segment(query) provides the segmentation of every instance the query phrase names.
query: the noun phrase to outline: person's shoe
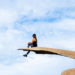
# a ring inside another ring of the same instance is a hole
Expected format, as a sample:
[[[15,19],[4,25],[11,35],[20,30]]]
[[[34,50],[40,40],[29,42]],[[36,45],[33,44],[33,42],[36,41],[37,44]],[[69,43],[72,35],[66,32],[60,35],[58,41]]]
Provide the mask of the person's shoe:
[[[25,57],[27,57],[27,54],[22,55]]]

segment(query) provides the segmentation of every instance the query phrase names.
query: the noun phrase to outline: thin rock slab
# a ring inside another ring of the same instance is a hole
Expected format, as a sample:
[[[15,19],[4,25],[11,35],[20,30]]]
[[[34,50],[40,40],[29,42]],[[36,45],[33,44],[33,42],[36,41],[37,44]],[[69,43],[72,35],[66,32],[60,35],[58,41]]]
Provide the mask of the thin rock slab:
[[[60,55],[66,56],[72,58],[74,58],[75,60],[75,51],[72,51],[60,49],[49,48],[43,47],[35,47],[31,48],[22,48],[17,50],[30,51],[32,51],[38,54],[50,54],[54,53]]]

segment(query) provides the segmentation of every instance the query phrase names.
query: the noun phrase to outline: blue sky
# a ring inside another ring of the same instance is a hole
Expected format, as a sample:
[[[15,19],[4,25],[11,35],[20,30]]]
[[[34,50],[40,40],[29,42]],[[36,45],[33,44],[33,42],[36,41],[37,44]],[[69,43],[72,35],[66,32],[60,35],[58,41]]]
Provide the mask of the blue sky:
[[[27,47],[27,42],[31,41],[32,39],[32,34],[35,33],[37,34],[38,42],[38,46],[45,47],[56,48],[61,49],[65,49],[75,51],[75,0],[0,0],[0,71],[1,75],[18,75],[42,75],[40,74],[47,75],[60,75],[60,73],[66,69],[73,68],[75,68],[75,60],[65,57],[61,56],[49,55],[34,55],[36,54],[32,52],[27,59],[21,56],[25,53],[21,51],[17,51],[18,48],[22,48]],[[57,68],[57,72],[56,70]]]

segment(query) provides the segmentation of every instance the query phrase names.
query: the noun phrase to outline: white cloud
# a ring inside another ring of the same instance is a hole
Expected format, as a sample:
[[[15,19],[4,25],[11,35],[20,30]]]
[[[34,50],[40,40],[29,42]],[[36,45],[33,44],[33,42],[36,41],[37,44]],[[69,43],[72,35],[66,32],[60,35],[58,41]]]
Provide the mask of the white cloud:
[[[13,75],[17,75],[15,74],[21,75],[19,74],[26,75],[36,75],[34,74],[39,75],[37,74],[42,75],[40,74],[47,75],[45,74],[49,75],[51,74],[52,75],[56,75],[54,74],[59,75],[60,75],[62,71],[63,71],[70,68],[74,68],[74,65],[75,61],[72,59],[66,57],[60,56],[61,57],[57,56],[55,58],[55,55],[49,55],[51,56],[44,55],[46,56],[38,55],[37,56],[33,56],[32,58],[25,62],[19,63],[19,61],[15,64],[10,65],[6,65],[0,64],[0,71],[1,75],[7,75],[5,74],[10,75],[10,74]],[[25,59],[20,59],[20,61],[24,60]]]
[[[27,34],[22,32],[23,31],[19,31],[14,29],[8,29],[7,31],[0,34],[0,55],[2,56],[9,55],[7,56],[11,55],[11,57],[14,53],[16,56],[16,53],[15,53],[18,48],[23,47],[24,47],[24,44],[25,46],[27,42],[26,39],[28,38],[24,39],[24,36],[25,38]],[[24,35],[23,36],[23,34],[24,34]]]
[[[18,16],[24,15],[29,17],[30,20],[30,18],[34,18],[38,17],[36,18],[47,16],[48,15],[50,17],[56,17],[57,14],[54,13],[57,12],[57,9],[59,13],[61,11],[63,14],[64,16],[64,14],[68,16],[70,16],[70,13],[72,17],[72,14],[73,13],[74,15],[73,16],[75,16],[75,14],[74,13],[75,11],[73,10],[73,12],[72,11],[71,9],[73,9],[74,9],[74,8],[75,6],[75,1],[73,0],[62,0],[64,1],[56,0],[43,0],[45,1],[41,0],[31,0],[25,1],[27,0],[20,0],[22,1],[18,0],[12,1],[9,0],[4,3],[4,1],[1,1],[1,5],[0,5],[5,11],[5,9],[12,10],[12,11],[17,13],[18,14],[20,15]],[[71,11],[69,11],[69,8],[71,10]]]
[[[75,24],[74,26],[75,22],[74,19],[63,19],[63,20],[52,23],[48,22],[50,23],[46,22],[40,22],[36,23],[38,22],[32,23],[30,23],[26,24],[26,23],[21,27],[24,29],[28,32],[35,33],[37,33],[39,44],[39,46],[43,46],[47,47],[58,48],[64,49],[75,50],[74,41],[75,43],[75,34],[74,36],[75,28]]]
[[[61,30],[62,28],[64,30],[75,31],[75,19],[71,19],[65,18],[67,19],[63,19],[63,20],[54,24],[57,24],[53,26],[56,26],[54,27]]]
[[[17,17],[17,13],[9,10],[7,9],[1,9],[0,12],[0,27],[1,27],[5,26],[9,28],[9,27],[12,28],[12,24],[16,21]]]
[[[74,35],[75,29],[75,12],[74,6],[75,8],[75,1],[73,0],[62,0],[64,1],[56,0],[27,0],[29,1],[23,0],[6,0],[8,1],[3,0],[1,1],[0,2],[0,60],[2,60],[0,66],[0,71],[1,75],[21,75],[35,75],[36,73],[42,75],[46,74],[49,75],[54,75],[54,74],[58,75],[60,69],[62,72],[62,70],[75,67],[74,65],[75,61],[71,60],[72,59],[63,58],[63,60],[58,56],[58,58],[54,57],[51,56],[50,58],[46,57],[40,57],[38,56],[34,58],[31,57],[31,60],[27,61],[29,62],[23,63],[25,62],[24,59],[19,59],[19,57],[23,54],[18,54],[19,52],[15,49],[22,47],[26,47],[26,43],[31,39],[30,35],[33,33],[37,33],[38,40],[39,46],[49,47],[56,48],[68,49],[75,50],[75,45],[74,47],[75,39],[75,33]],[[9,59],[13,63],[17,60],[18,62],[14,63],[16,64],[8,65],[3,65],[5,64],[9,64]],[[33,20],[37,19],[38,21],[36,22]],[[57,68],[57,73],[56,70],[56,66]],[[53,66],[53,62],[55,62],[54,64]],[[20,62],[21,60],[22,60],[22,62]],[[64,59],[64,63],[61,62],[63,62]],[[53,21],[51,20],[54,19]],[[48,71],[51,70],[50,72]],[[27,23],[26,21],[27,19]],[[60,63],[60,67],[59,65]],[[40,69],[39,67],[40,65]]]

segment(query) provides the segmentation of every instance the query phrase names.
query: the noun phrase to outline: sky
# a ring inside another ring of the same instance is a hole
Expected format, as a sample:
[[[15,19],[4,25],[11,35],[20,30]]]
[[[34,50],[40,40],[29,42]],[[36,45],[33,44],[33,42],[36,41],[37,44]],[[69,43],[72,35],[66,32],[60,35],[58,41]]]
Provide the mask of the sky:
[[[51,48],[64,49],[68,50],[75,51],[75,45],[74,47],[75,41],[75,0],[0,0],[0,71],[1,75],[22,75],[56,75],[60,75],[62,71],[63,71],[70,68],[75,68],[75,60],[74,60],[70,58],[65,57],[56,55],[36,55],[35,53],[31,52],[28,58],[24,58],[22,55],[26,52],[19,51],[16,49],[20,48],[24,48],[27,47],[27,43],[32,40],[32,34],[35,33],[37,34],[38,44],[39,47],[47,47]]]

